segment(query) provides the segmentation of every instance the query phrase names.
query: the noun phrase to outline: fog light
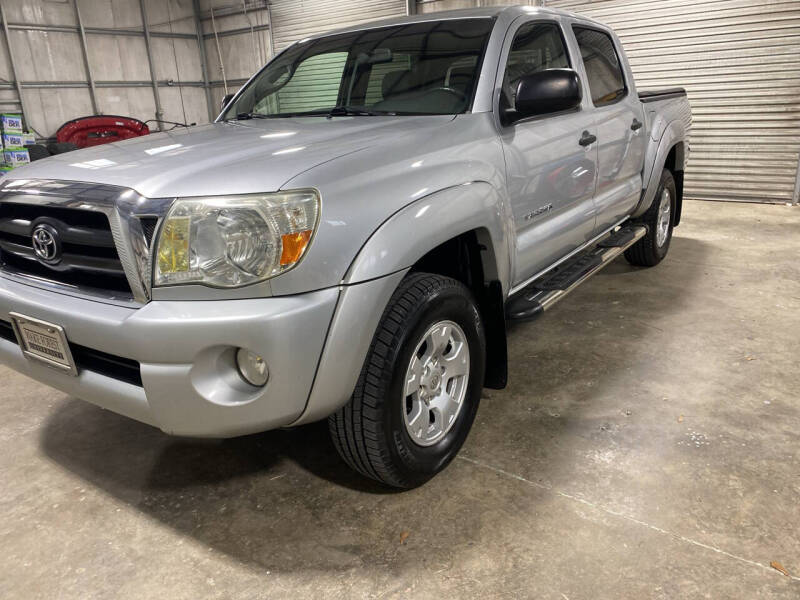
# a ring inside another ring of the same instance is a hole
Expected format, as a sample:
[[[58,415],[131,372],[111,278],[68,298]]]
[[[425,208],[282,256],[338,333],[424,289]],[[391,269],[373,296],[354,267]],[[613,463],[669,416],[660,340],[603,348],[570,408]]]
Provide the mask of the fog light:
[[[237,352],[236,359],[238,369],[243,379],[252,385],[258,387],[264,386],[267,382],[269,377],[269,373],[267,365],[262,357],[241,347]]]

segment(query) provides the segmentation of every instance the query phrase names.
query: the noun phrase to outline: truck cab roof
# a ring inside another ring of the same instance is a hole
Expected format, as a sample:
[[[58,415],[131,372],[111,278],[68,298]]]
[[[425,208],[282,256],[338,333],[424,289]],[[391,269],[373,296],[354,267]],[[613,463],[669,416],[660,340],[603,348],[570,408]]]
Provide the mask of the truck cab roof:
[[[375,28],[431,21],[438,21],[454,19],[479,18],[501,18],[509,23],[520,16],[531,16],[538,15],[554,17],[569,17],[594,22],[580,15],[567,11],[542,7],[526,6],[491,6],[474,8],[460,9],[400,16],[362,23],[310,36],[299,41],[311,40],[338,34]]]

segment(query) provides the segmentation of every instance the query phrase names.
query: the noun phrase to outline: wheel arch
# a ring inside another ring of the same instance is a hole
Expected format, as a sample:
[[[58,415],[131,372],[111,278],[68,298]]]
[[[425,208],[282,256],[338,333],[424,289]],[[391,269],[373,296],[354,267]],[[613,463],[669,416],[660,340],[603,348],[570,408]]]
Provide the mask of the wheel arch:
[[[511,269],[509,247],[510,220],[502,197],[487,182],[473,182],[448,188],[420,199],[393,214],[378,227],[362,247],[348,269],[340,287],[340,296],[330,326],[310,395],[302,414],[292,425],[299,425],[326,418],[346,403],[352,394],[370,343],[391,297],[405,276],[413,269],[430,269],[440,274],[456,272],[459,281],[480,264],[481,279],[474,276],[472,288],[486,325],[488,354],[485,382],[486,387],[503,388],[506,381],[506,349],[504,301]],[[444,265],[456,246],[471,257],[470,268],[456,271]]]
[[[484,323],[487,347],[484,386],[495,389],[503,389],[507,383],[507,347],[503,289],[497,277],[496,260],[488,231],[484,228],[477,228],[463,233],[435,247],[420,258],[411,268],[411,272],[419,272],[432,273],[453,278],[461,282],[469,288],[475,298]]]
[[[346,272],[343,283],[349,285],[377,278],[413,266],[427,254],[449,241],[473,231],[478,243],[486,250],[481,254],[484,271],[500,282],[504,290],[508,290],[511,268],[509,234],[511,223],[501,196],[489,182],[477,181],[453,186],[422,197],[393,214],[377,227],[361,248]]]
[[[685,140],[686,136],[686,126],[682,120],[673,120],[664,130],[658,143],[653,142],[649,144],[646,155],[643,176],[643,192],[639,203],[632,213],[633,218],[641,217],[653,203],[663,169],[668,167],[675,177],[677,194],[674,226],[678,224],[682,208],[683,192],[683,177],[688,151],[688,146]]]
[[[507,383],[507,355],[504,300],[510,286],[511,259],[509,241],[510,220],[507,216],[502,198],[488,182],[470,182],[426,196],[394,214],[379,227],[363,247],[348,270],[344,282],[349,284],[369,280],[402,269],[439,274],[459,280],[473,292],[486,326],[487,346],[486,387],[502,389]]]
[[[673,226],[679,226],[682,210],[684,183],[684,170],[686,154],[685,143],[681,141],[674,144],[670,149],[665,160],[663,168],[669,169],[673,175],[676,187],[676,201],[675,210],[673,218]]]

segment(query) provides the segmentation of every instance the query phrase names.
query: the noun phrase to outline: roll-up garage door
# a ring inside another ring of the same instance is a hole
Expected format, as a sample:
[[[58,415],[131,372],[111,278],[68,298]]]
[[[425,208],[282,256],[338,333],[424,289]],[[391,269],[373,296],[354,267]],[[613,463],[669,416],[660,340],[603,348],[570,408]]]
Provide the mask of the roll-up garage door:
[[[769,202],[797,202],[800,149],[800,0],[546,0],[545,6],[577,12],[613,27],[623,42],[640,90],[681,86],[687,89],[693,112],[690,161],[686,174],[686,196],[697,199]]]
[[[271,14],[273,29],[273,42],[276,53],[293,42],[315,34],[364,22],[406,14],[406,0],[372,0],[368,2],[361,0],[273,0],[271,7]]]

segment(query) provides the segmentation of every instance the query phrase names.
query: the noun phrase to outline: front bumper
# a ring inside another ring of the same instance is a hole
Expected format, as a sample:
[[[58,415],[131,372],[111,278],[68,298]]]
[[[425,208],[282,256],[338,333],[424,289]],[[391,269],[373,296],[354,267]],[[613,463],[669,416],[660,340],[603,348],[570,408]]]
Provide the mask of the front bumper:
[[[142,387],[83,368],[77,378],[26,359],[17,343],[0,338],[0,361],[38,381],[118,413],[155,426],[170,434],[193,436],[226,437],[268,430],[293,423],[304,412],[339,294],[337,287],[299,295],[256,299],[213,301],[153,301],[139,308],[124,307],[48,291],[0,276],[0,319],[10,321],[10,311],[63,326],[70,343],[140,362]],[[265,388],[255,388],[243,382],[235,367],[235,350],[242,346],[264,357],[271,373]]]

